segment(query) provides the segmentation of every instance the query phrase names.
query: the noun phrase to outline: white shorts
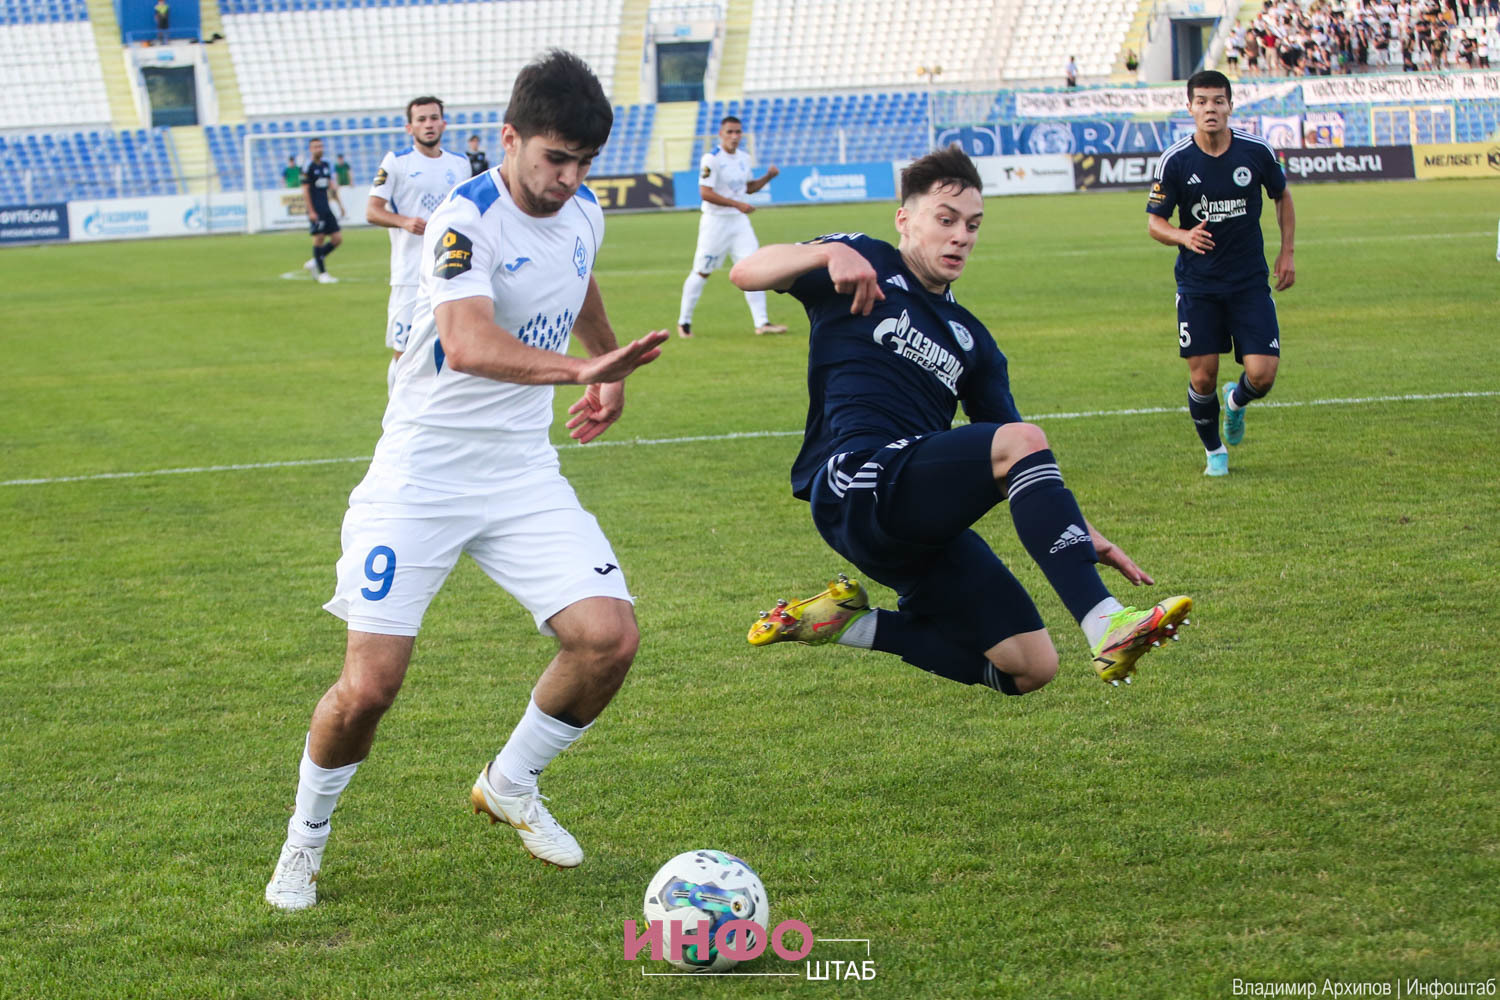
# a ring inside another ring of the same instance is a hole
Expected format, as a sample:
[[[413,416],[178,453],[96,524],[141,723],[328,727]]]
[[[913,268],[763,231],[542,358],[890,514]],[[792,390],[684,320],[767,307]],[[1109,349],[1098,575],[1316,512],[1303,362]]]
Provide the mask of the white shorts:
[[[633,603],[618,562],[595,517],[580,507],[572,487],[553,466],[519,478],[502,491],[478,494],[454,494],[386,480],[372,473],[353,491],[342,529],[343,554],[338,562],[336,591],[324,609],[347,622],[351,631],[416,636],[427,608],[464,551],[473,557],[486,574],[530,611],[540,633],[554,635],[546,620],[572,604],[589,597],[609,597]]]
[[[388,307],[388,318],[385,337],[387,347],[396,351],[405,351],[418,296],[419,286],[415,285],[391,285]]]
[[[737,261],[752,254],[760,247],[748,216],[737,212],[732,215],[701,215],[693,268],[697,273],[710,274],[722,264],[727,256]]]

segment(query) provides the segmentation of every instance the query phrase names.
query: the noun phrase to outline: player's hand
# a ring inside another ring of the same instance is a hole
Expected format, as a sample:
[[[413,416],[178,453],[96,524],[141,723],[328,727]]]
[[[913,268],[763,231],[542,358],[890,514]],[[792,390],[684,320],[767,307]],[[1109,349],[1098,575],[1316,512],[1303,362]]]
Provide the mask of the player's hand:
[[[827,268],[836,292],[853,296],[850,312],[854,315],[869,315],[877,302],[884,300],[884,293],[880,288],[876,271],[866,258],[857,251],[843,244],[829,243]]]
[[[1118,570],[1133,586],[1154,585],[1155,581],[1135,564],[1133,560],[1121,549],[1109,540],[1090,524],[1089,530],[1099,562]]]
[[[569,408],[568,413],[572,416],[565,424],[572,438],[582,444],[591,441],[600,435],[619,418],[623,411],[624,395],[624,386],[622,382],[589,384],[584,395]]]
[[[418,217],[406,217],[405,221],[401,224],[401,228],[406,231],[415,235],[423,235],[425,232],[425,220]]]
[[[660,356],[662,344],[671,336],[668,330],[655,330],[628,344],[606,353],[589,359],[579,373],[578,383],[587,384],[619,382],[636,369],[655,360]]]
[[[744,214],[752,214],[755,210],[755,206],[747,202],[741,202],[737,204],[738,210]]]
[[[1186,230],[1181,242],[1181,245],[1200,255],[1205,254],[1214,248],[1214,242],[1207,228],[1206,219],[1191,230]]]
[[[1293,251],[1286,250],[1278,253],[1274,264],[1275,290],[1282,291],[1291,287],[1295,282],[1295,270],[1293,256]]]
[[[769,180],[779,176],[779,168],[775,165],[770,165],[767,169],[765,176],[766,179]]]

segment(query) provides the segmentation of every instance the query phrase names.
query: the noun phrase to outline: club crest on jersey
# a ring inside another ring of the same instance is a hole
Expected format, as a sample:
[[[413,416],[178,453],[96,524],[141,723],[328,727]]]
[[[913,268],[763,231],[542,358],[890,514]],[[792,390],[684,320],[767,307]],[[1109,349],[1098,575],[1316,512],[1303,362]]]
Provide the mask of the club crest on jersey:
[[[576,238],[575,249],[573,255],[573,262],[576,267],[578,276],[582,277],[586,275],[587,271],[587,256],[585,248],[580,238]]]
[[[973,350],[974,342],[973,337],[965,326],[957,322],[949,320],[949,325],[960,347],[965,351]]]
[[[1243,165],[1236,168],[1233,172],[1232,177],[1235,184],[1241,187],[1247,187],[1251,182],[1251,172],[1249,168]]]
[[[907,311],[903,310],[900,318],[889,318],[879,322],[872,334],[876,344],[889,349],[898,356],[914,362],[931,373],[957,396],[957,382],[965,372],[961,361],[912,325]]]
[[[438,241],[434,251],[436,261],[433,273],[436,278],[451,279],[470,270],[472,265],[472,240],[453,229],[448,229]]]

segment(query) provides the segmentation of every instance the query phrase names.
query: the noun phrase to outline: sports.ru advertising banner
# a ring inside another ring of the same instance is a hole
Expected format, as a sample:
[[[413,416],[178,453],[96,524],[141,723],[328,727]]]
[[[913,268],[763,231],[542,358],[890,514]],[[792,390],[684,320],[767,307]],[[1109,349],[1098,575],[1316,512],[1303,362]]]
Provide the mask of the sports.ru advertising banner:
[[[45,241],[67,240],[69,236],[69,217],[66,203],[37,204],[0,206],[0,244]]]
[[[1412,147],[1385,146],[1381,147],[1344,147],[1337,150],[1295,150],[1284,152],[1279,157],[1290,181],[1393,180],[1414,178]]]
[[[1500,178],[1500,143],[1469,143],[1465,144],[1427,144],[1414,147],[1415,175],[1421,179],[1467,178]]]
[[[747,199],[752,205],[827,203],[856,201],[895,200],[896,191],[891,162],[874,163],[826,164],[782,168],[778,176],[765,188]],[[676,207],[697,207],[701,205],[699,190],[699,174],[695,171],[680,171],[673,174]],[[756,174],[762,173],[764,168],[757,165]]]

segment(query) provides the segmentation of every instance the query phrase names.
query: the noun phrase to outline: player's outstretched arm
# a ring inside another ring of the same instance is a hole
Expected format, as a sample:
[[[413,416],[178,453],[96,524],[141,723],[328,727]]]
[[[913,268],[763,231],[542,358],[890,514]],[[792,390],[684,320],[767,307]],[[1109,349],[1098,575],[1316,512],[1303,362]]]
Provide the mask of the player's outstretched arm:
[[[1086,525],[1089,531],[1100,563],[1115,568],[1133,585],[1154,585],[1155,581],[1146,573],[1120,548],[1104,536],[1099,530],[1086,520]]]
[[[787,290],[801,275],[826,268],[836,292],[852,296],[851,314],[868,315],[876,303],[884,299],[875,269],[858,251],[844,243],[827,242],[806,244],[781,244],[765,246],[734,264],[729,280],[744,291]]]
[[[493,322],[493,302],[487,297],[475,296],[439,304],[434,312],[446,364],[455,371],[515,384],[587,384],[619,381],[636,368],[655,360],[669,332],[657,330],[627,345],[589,359],[581,359],[529,346]]]
[[[573,438],[581,443],[587,443],[602,434],[622,415],[624,403],[624,381],[590,382],[583,396],[568,408],[570,418],[565,425]],[[584,302],[573,331],[592,359],[600,358],[618,350],[615,335],[610,325],[595,278],[591,274]],[[665,339],[666,331],[656,331]],[[659,347],[653,357],[659,355]]]
[[[1280,234],[1280,249],[1275,261],[1273,272],[1276,291],[1282,291],[1291,287],[1295,281],[1294,253],[1295,215],[1290,188],[1283,190],[1281,197],[1276,200],[1276,216]]]

